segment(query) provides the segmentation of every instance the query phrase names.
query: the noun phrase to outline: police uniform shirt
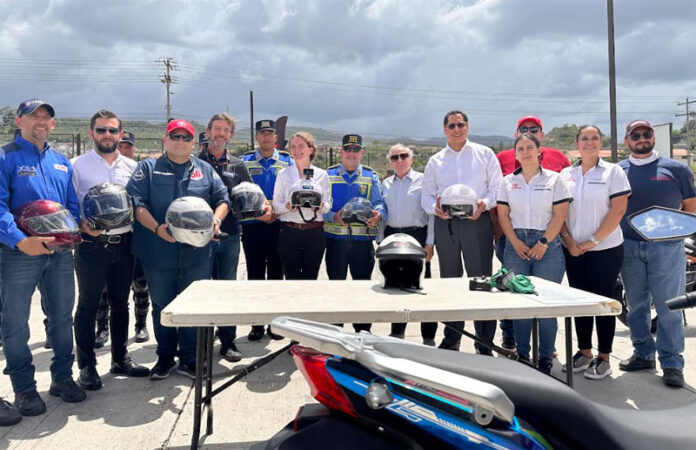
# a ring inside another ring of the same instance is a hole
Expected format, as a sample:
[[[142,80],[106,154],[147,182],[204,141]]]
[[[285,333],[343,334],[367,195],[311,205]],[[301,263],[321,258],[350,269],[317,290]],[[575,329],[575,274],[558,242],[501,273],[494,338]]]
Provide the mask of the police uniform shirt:
[[[117,157],[111,165],[93,149],[88,153],[77,157],[72,160],[73,170],[73,175],[72,180],[77,196],[81,213],[84,198],[90,188],[101,183],[111,183],[123,186],[125,187],[136,168],[137,164],[134,160],[124,157],[116,149]],[[116,229],[110,230],[105,234],[115,235],[125,233],[132,230],[132,225]]]
[[[272,205],[275,214],[280,214],[279,219],[283,222],[305,223],[299,212],[290,210],[285,206],[290,200],[290,189],[295,182],[301,178],[296,166],[292,166],[280,171],[277,177],[274,189]],[[317,212],[317,221],[322,221],[322,214],[331,210],[332,200],[330,194],[330,189],[328,176],[326,171],[311,164],[309,168],[314,171],[312,179],[320,185],[322,192],[322,206],[321,210]],[[307,220],[314,216],[314,212],[307,208],[303,208],[302,213]]]
[[[277,175],[284,168],[295,165],[288,153],[275,150],[270,157],[264,158],[258,150],[245,154],[242,158],[253,181],[261,187],[267,199],[271,200],[273,196],[274,187]]]
[[[497,203],[508,206],[510,210],[509,216],[514,229],[520,229],[545,230],[553,216],[553,206],[565,202],[571,201],[572,197],[568,187],[558,173],[539,167],[540,171],[527,183],[522,173],[521,168],[504,177],[498,193]]]
[[[382,193],[388,213],[388,218],[385,225],[394,228],[422,227],[427,226],[427,231],[426,244],[430,245],[434,245],[434,216],[426,214],[421,205],[423,173],[411,169],[401,179],[393,175],[385,179],[382,184]]]
[[[467,140],[466,144],[458,152],[452,149],[448,145],[430,158],[424,171],[423,182],[422,206],[426,213],[431,214],[435,213],[436,200],[444,191],[448,187],[455,184],[464,184],[472,188],[476,193],[478,198],[484,201],[486,211],[495,206],[498,189],[502,180],[502,175],[499,162],[491,148]]]
[[[561,177],[569,188],[573,199],[570,205],[566,224],[571,235],[576,242],[584,242],[589,241],[591,237],[599,227],[610,209],[610,203],[613,198],[631,193],[631,189],[628,179],[623,171],[618,165],[607,162],[600,158],[595,166],[590,169],[583,175],[580,159],[571,167],[564,169],[561,173]],[[598,251],[615,247],[623,243],[623,234],[619,225],[601,243],[589,251]]]

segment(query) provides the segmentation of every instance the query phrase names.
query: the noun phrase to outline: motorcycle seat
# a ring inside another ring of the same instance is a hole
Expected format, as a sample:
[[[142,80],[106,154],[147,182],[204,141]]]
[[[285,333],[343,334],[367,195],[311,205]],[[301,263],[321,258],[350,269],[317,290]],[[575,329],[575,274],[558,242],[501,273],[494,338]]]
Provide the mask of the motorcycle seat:
[[[525,364],[503,358],[498,358],[398,343],[376,343],[374,349],[388,356],[410,360],[493,384],[501,388],[514,404],[516,416],[529,423],[555,446],[567,446],[575,448],[649,448],[674,449],[692,448],[696,439],[696,402],[679,408],[651,411],[614,408],[593,402],[558,380],[542,373]]]

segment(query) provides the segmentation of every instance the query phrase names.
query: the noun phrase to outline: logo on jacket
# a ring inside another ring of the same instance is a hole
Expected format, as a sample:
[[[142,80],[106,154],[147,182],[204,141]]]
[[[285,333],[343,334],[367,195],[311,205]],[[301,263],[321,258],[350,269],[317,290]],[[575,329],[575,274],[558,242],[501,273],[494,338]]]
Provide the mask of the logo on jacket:
[[[366,195],[367,191],[367,185],[363,184],[361,184],[359,190],[361,195]]]
[[[36,168],[33,166],[18,166],[17,168],[17,172],[18,176],[35,176],[37,175]]]
[[[512,183],[511,185],[511,189],[516,190],[520,189],[523,187],[518,183]]]
[[[68,170],[67,166],[60,164],[56,163],[53,165],[56,170],[65,171],[63,172],[68,172]]]
[[[191,173],[190,178],[192,180],[199,180],[203,178],[203,175],[200,169],[197,168]]]

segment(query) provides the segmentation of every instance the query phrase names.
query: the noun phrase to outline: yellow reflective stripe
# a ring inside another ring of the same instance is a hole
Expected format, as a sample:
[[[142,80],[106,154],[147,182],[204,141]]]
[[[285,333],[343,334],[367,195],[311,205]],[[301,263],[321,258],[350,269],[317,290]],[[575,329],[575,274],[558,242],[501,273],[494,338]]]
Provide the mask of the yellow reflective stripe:
[[[247,167],[256,168],[262,168],[264,167],[257,162],[258,161],[253,160],[251,161],[244,161],[244,162]]]
[[[332,175],[334,176],[329,176],[329,179],[330,183],[339,183],[348,184],[343,178],[343,177],[336,175]]]

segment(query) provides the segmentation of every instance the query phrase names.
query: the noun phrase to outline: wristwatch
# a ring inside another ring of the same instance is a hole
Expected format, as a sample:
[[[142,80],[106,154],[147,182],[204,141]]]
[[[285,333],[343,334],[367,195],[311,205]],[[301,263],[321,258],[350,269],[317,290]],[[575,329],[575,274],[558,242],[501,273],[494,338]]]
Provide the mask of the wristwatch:
[[[594,234],[592,234],[589,240],[595,245],[599,245],[601,242],[602,241],[598,240]]]
[[[548,248],[548,240],[547,238],[542,236],[539,240],[538,242],[544,246]]]

